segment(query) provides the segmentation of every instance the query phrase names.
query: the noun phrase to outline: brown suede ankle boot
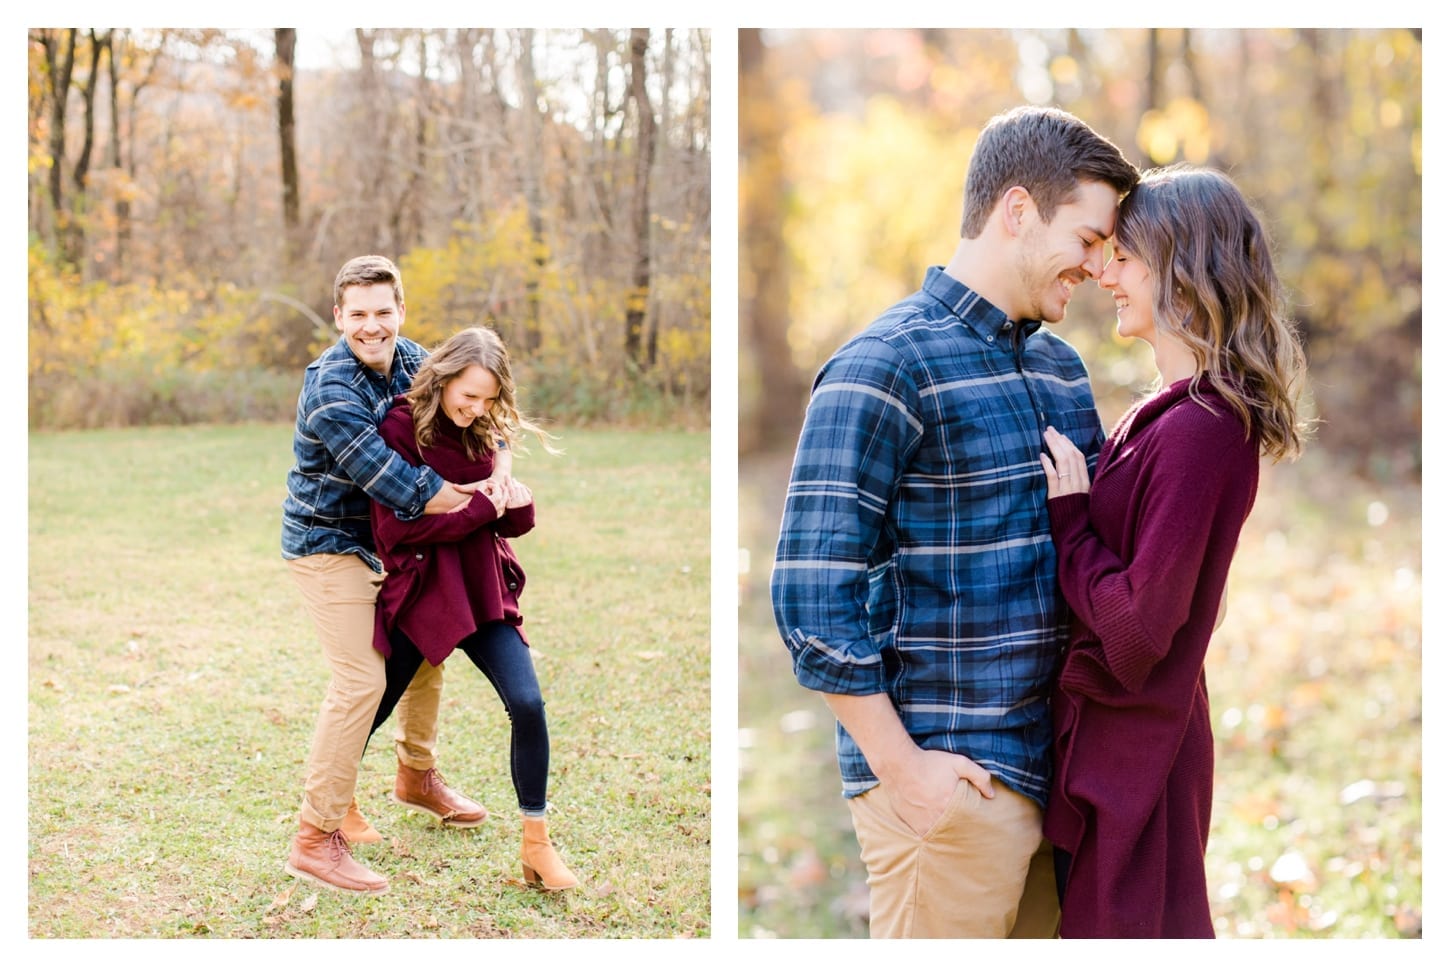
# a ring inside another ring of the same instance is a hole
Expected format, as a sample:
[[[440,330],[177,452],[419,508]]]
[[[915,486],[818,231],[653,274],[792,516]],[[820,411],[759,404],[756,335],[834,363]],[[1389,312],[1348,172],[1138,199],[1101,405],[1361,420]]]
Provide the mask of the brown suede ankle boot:
[[[304,821],[300,821],[285,868],[287,873],[331,889],[353,893],[375,895],[386,893],[388,889],[388,880],[354,861],[346,835],[341,829],[328,833]]]
[[[470,828],[484,824],[489,814],[481,804],[450,789],[436,769],[416,770],[399,762],[393,800],[405,806],[433,816],[447,826]]]
[[[361,813],[355,798],[351,803],[348,812],[344,818],[340,827],[347,837],[350,844],[371,844],[381,842],[382,836]]]
[[[579,881],[564,863],[550,842],[547,829],[547,821],[542,818],[531,818],[526,816],[523,820],[523,837],[521,860],[525,880],[528,884],[552,891],[569,889],[578,886]]]

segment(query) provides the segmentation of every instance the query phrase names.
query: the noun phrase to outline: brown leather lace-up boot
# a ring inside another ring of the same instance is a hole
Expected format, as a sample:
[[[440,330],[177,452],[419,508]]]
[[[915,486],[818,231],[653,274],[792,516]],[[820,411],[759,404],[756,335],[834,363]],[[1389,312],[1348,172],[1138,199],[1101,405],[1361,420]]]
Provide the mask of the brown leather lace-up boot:
[[[450,789],[436,769],[418,770],[409,767],[399,762],[393,800],[400,804],[435,817],[447,826],[470,828],[484,824],[489,814],[481,804]]]
[[[331,889],[358,894],[378,895],[388,892],[388,883],[386,878],[369,870],[354,860],[346,835],[340,828],[330,833],[301,820],[285,868],[287,873]]]

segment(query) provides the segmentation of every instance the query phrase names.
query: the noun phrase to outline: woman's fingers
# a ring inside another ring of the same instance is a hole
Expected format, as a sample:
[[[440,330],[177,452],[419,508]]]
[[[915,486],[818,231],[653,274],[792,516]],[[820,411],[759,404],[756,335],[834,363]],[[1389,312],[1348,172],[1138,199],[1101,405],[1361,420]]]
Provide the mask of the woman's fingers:
[[[1058,496],[1060,488],[1060,484],[1057,471],[1050,458],[1045,454],[1039,454],[1040,461],[1042,465],[1047,479],[1048,495],[1049,499]]]
[[[1069,438],[1049,426],[1044,435],[1044,439],[1051,453],[1056,477],[1057,493],[1088,492],[1089,484],[1085,457]],[[1054,495],[1050,482],[1049,497]]]

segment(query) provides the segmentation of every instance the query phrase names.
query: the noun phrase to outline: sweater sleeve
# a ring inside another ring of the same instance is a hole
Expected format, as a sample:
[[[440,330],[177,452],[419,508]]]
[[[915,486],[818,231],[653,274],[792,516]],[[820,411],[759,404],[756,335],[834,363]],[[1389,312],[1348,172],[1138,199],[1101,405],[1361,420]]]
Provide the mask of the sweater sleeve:
[[[407,521],[399,519],[385,504],[375,500],[372,506],[372,521],[375,541],[380,554],[389,554],[402,545],[420,545],[457,542],[499,519],[492,502],[482,492],[475,492],[463,509],[450,513],[423,515]],[[378,431],[382,440],[404,460],[415,467],[425,465],[413,434],[412,421],[405,412],[396,409],[388,413]]]
[[[528,504],[514,508],[506,508],[503,516],[497,520],[495,527],[498,534],[503,537],[508,538],[520,537],[532,530],[535,524],[535,503],[532,501]]]
[[[1188,620],[1209,547],[1219,541],[1235,542],[1252,500],[1253,462],[1258,459],[1255,445],[1244,440],[1240,423],[1226,414],[1215,417],[1192,402],[1156,434],[1143,455],[1144,467],[1129,506],[1135,518],[1124,523],[1126,559],[1114,553],[1091,526],[1088,495],[1072,494],[1050,500],[1048,510],[1059,559],[1059,579],[1066,602],[1102,645],[1099,662],[1114,682],[1131,693],[1139,692]],[[1064,672],[1064,687],[1091,690],[1093,676],[1072,677]]]

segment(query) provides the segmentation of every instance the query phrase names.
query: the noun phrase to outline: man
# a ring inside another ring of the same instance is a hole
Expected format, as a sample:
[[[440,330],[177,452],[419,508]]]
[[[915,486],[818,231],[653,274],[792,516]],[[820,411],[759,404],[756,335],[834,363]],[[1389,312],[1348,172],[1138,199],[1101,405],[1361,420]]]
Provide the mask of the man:
[[[480,489],[501,508],[505,492],[495,484],[511,471],[511,456],[504,452],[490,482],[447,482],[427,467],[414,467],[385,444],[376,430],[394,397],[407,390],[427,351],[399,334],[406,313],[400,273],[389,259],[377,255],[357,257],[343,266],[334,283],[334,318],[341,338],[307,368],[298,404],[294,446],[297,462],[288,475],[288,494],[283,506],[282,550],[312,615],[332,676],[315,728],[299,822],[285,869],[291,874],[340,891],[369,894],[386,893],[387,881],[351,856],[351,842],[375,842],[382,839],[358,810],[354,796],[358,767],[385,684],[385,662],[373,646],[376,598],[383,574],[372,537],[369,497],[395,509],[401,520],[459,509]],[[396,801],[439,818],[446,825],[471,828],[487,820],[482,805],[449,789],[435,769],[434,751],[443,672],[425,662],[398,706]]]
[[[1067,614],[1059,596],[1039,458],[1048,424],[1067,434],[1093,464],[1104,437],[1082,360],[1068,344],[1040,326],[1061,321],[1075,285],[1099,275],[1119,200],[1138,178],[1119,150],[1070,114],[1052,109],[1020,108],[992,119],[977,140],[966,181],[961,239],[948,265],[929,269],[921,290],[891,308],[834,354],[816,378],[794,461],[772,580],[774,612],[800,684],[822,693],[837,719],[838,760],[870,887],[872,937],[1052,937],[1058,918],[1050,849],[1041,836],[1041,819],[1050,777],[1049,681],[1066,643]]]

